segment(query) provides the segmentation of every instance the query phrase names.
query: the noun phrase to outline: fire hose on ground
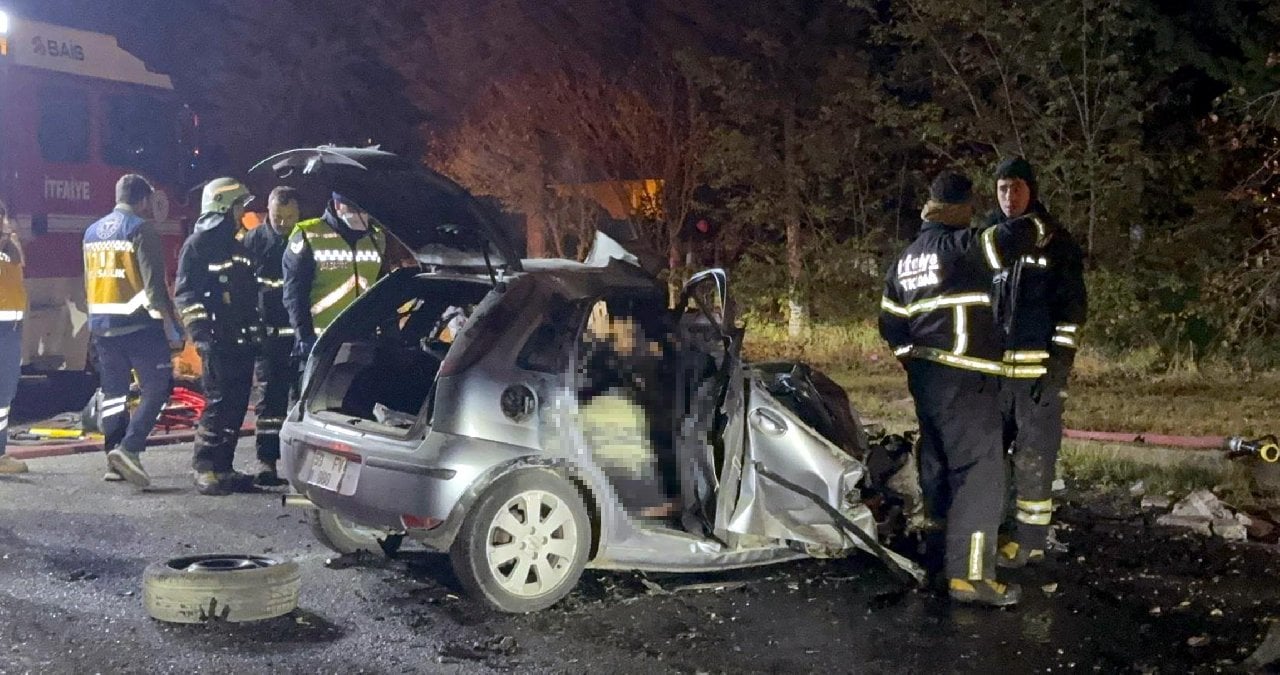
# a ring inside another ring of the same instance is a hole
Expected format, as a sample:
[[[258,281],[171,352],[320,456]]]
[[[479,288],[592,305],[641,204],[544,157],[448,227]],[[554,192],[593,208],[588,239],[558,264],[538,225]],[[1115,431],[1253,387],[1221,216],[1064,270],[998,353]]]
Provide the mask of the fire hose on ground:
[[[1119,432],[1107,432],[1066,429],[1063,437],[1079,440],[1146,445],[1208,451],[1223,451],[1229,459],[1237,459],[1254,456],[1267,463],[1280,463],[1280,442],[1274,434],[1252,439],[1241,436],[1187,436],[1145,433]]]

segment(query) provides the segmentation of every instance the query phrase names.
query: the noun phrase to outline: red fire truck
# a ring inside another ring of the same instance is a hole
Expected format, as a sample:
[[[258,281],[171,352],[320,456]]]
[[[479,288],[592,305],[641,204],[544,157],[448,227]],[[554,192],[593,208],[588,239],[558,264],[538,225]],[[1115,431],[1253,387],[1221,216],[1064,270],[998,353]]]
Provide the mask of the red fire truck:
[[[187,200],[177,187],[184,185],[194,149],[189,141],[197,119],[176,100],[169,76],[151,71],[142,61],[119,46],[115,37],[8,16],[0,9],[0,196],[8,205],[25,248],[27,264],[25,270],[30,301],[24,333],[24,373],[84,372],[88,353],[81,243],[85,228],[113,208],[115,181],[127,171],[145,174],[156,185],[155,220],[166,244],[171,274],[188,220],[181,203]]]

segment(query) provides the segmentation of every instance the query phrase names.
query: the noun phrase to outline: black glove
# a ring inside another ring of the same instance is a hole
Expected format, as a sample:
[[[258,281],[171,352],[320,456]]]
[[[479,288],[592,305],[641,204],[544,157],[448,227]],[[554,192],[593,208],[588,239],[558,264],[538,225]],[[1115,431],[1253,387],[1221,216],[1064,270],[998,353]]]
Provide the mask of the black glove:
[[[1032,400],[1042,405],[1047,405],[1052,399],[1047,397],[1067,398],[1066,390],[1070,373],[1074,359],[1074,350],[1055,348],[1050,348],[1050,357],[1046,362],[1046,373],[1036,380],[1033,384],[1031,392]]]

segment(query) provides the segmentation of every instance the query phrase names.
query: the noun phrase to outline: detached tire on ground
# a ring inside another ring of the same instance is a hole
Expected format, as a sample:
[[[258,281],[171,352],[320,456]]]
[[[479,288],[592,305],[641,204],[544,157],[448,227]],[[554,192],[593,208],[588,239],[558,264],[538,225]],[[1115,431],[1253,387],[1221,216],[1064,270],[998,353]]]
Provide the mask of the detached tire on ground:
[[[201,623],[211,621],[244,622],[268,619],[286,614],[297,608],[300,585],[300,571],[297,563],[264,556],[229,554],[215,554],[179,558],[149,565],[144,571],[143,584],[144,605],[149,615],[158,620],[177,623]]]
[[[308,509],[306,516],[313,535],[326,547],[340,554],[354,554],[362,551],[380,557],[394,557],[400,548],[403,540],[403,534],[381,532],[375,529],[361,526],[330,511],[322,509]]]
[[[450,550],[450,559],[455,573],[468,592],[503,612],[522,613],[537,611],[551,606],[566,596],[576,585],[588,560],[592,526],[585,504],[575,485],[557,473],[544,469],[528,469],[504,476],[487,489],[467,515]]]

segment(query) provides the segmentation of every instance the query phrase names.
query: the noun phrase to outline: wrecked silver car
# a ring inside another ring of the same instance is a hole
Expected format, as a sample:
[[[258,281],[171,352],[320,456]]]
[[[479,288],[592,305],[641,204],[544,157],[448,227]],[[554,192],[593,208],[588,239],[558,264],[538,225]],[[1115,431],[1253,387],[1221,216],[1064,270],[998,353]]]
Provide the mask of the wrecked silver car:
[[[571,591],[585,567],[683,572],[722,570],[813,556],[838,556],[862,549],[915,576],[919,570],[876,543],[876,522],[862,499],[866,437],[842,390],[832,397],[828,380],[796,364],[745,365],[725,271],[709,269],[688,280],[677,308],[668,307],[667,291],[620,243],[601,234],[587,261],[521,259],[485,209],[460,187],[414,163],[376,149],[321,148],[288,151],[266,162],[278,173],[303,172],[354,198],[417,255],[420,266],[397,270],[374,285],[322,334],[309,358],[302,397],[282,429],[283,471],[297,493],[288,500],[310,509],[320,540],[338,551],[393,552],[406,538],[448,555],[466,590],[504,612],[529,612],[550,606]]]

